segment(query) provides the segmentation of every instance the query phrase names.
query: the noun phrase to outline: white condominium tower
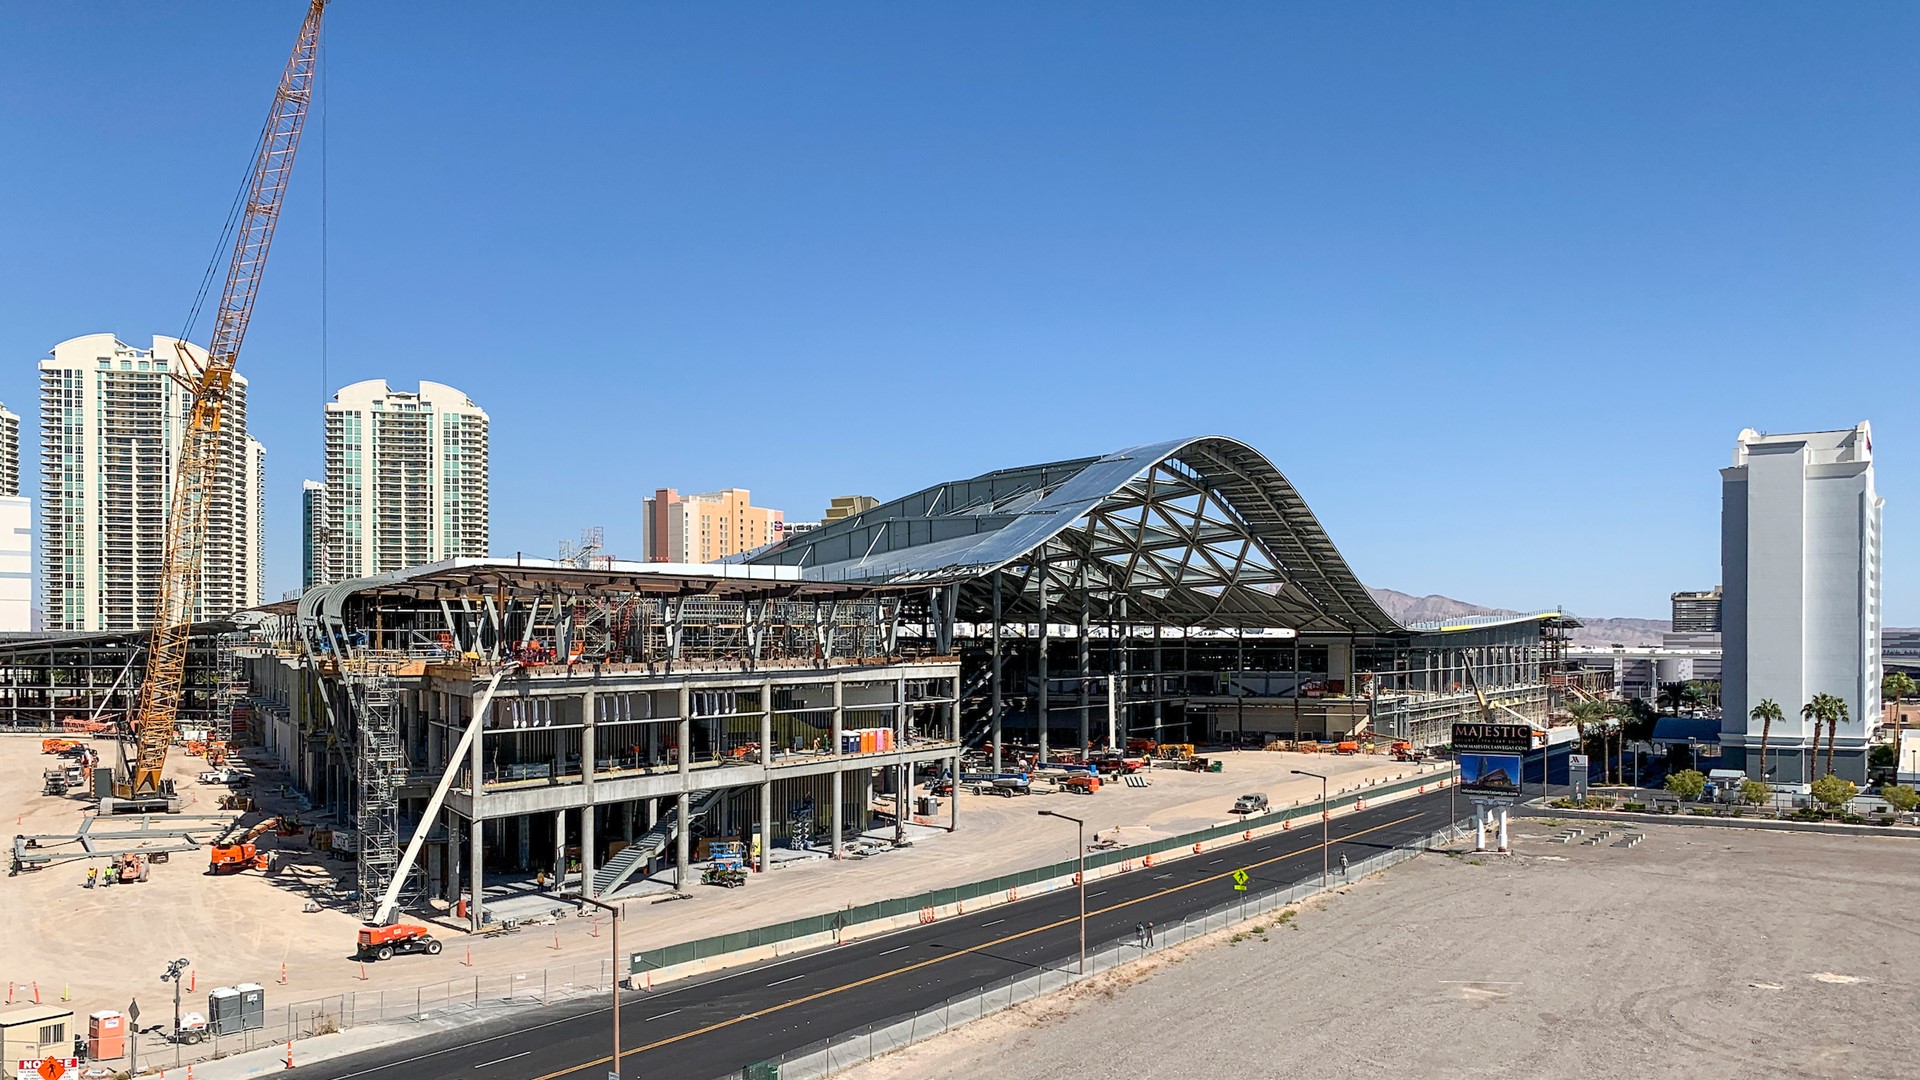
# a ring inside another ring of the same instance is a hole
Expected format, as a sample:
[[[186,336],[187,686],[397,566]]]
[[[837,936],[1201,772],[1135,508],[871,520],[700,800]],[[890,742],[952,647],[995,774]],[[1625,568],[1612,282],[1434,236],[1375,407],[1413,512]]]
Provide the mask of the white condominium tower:
[[[156,335],[151,349],[137,349],[108,334],[94,334],[60,342],[40,364],[42,504],[41,576],[47,630],[133,630],[147,627],[160,587],[175,457],[191,397],[169,374],[179,362],[174,339]],[[220,471],[208,504],[209,527],[203,556],[198,617],[221,617],[264,602],[263,542],[264,448],[247,435],[246,379],[236,376],[223,427]],[[205,350],[189,344],[192,357],[204,364]]]
[[[30,501],[20,495],[19,452],[19,416],[0,405],[0,632],[23,632],[31,629],[31,572],[32,542]]]
[[[20,495],[20,417],[0,404],[0,497],[13,497]]]
[[[489,540],[488,467],[488,416],[463,393],[446,385],[423,381],[417,393],[392,390],[384,380],[369,380],[343,387],[325,407],[325,492],[316,502],[324,506],[325,528],[314,577],[328,583],[425,564],[454,557],[487,555]]]

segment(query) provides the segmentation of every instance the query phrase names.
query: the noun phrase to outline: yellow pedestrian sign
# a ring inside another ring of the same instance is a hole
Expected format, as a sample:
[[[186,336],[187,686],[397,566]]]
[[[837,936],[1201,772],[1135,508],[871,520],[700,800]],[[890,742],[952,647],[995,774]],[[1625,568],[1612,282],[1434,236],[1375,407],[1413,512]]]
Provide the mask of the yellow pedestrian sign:
[[[1248,887],[1249,875],[1245,869],[1239,869],[1234,872],[1232,876],[1234,883],[1234,889],[1237,891],[1246,891]]]

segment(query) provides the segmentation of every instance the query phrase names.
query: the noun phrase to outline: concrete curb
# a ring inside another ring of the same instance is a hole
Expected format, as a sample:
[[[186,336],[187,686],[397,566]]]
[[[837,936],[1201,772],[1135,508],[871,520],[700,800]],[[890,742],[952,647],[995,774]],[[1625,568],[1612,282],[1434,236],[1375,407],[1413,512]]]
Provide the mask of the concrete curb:
[[[1808,832],[1920,840],[1920,829],[1900,826],[1853,825],[1842,823],[1785,821],[1769,819],[1697,816],[1689,814],[1654,814],[1641,812],[1610,810],[1591,810],[1544,807],[1529,802],[1519,808],[1526,817],[1565,817],[1583,820],[1601,820],[1751,829],[1765,831]]]

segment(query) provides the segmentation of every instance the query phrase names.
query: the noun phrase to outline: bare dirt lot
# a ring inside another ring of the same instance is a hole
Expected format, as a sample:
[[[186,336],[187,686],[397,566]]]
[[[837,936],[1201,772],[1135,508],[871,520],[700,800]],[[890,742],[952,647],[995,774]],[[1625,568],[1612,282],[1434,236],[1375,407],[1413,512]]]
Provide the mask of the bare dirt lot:
[[[1208,1076],[1584,1078],[1617,1077],[1885,1077],[1907,1074],[1920,1050],[1920,927],[1897,909],[1911,890],[1920,841],[1655,825],[1637,848],[1549,844],[1552,828],[1538,819],[1516,819],[1515,856],[1423,856],[1340,892],[1282,922],[1261,918],[1264,933],[1219,934],[1061,995],[1041,999],[845,1073],[849,1080],[992,1075],[997,1080],[1047,1080],[1062,1075],[1145,1079]]]
[[[305,837],[266,836],[259,844],[276,855],[273,869],[211,878],[205,852],[180,853],[153,867],[149,882],[86,890],[87,862],[70,862],[0,880],[0,904],[10,930],[0,978],[14,984],[16,1001],[28,1000],[36,982],[45,1001],[70,990],[75,1012],[124,1007],[132,995],[154,1000],[171,993],[156,980],[170,959],[190,959],[195,1001],[213,987],[253,981],[268,986],[270,1007],[352,991],[401,990],[479,975],[530,973],[529,985],[540,985],[542,970],[596,971],[607,954],[606,928],[576,917],[504,937],[471,938],[449,926],[435,928],[448,945],[440,957],[407,956],[363,968],[350,960],[358,920],[341,906],[311,913],[301,910],[306,899],[353,887],[354,864],[307,850]],[[1225,754],[1222,774],[1156,771],[1147,789],[1111,784],[1095,796],[1039,795],[1011,798],[962,794],[959,832],[910,825],[911,846],[858,861],[795,858],[737,890],[693,886],[691,900],[659,904],[649,895],[629,903],[621,944],[645,949],[965,882],[1069,858],[1074,846],[1072,831],[1036,822],[1035,809],[1072,800],[1072,812],[1088,817],[1090,830],[1129,843],[1224,822],[1235,796],[1247,790],[1268,793],[1276,806],[1319,798],[1319,783],[1287,774],[1294,766],[1329,772],[1337,791],[1412,773],[1416,768],[1375,757],[1328,757],[1251,751]],[[0,814],[17,817],[13,833],[46,834],[75,830],[84,816],[82,801],[40,795],[40,770],[54,763],[36,737],[0,737]],[[213,813],[224,789],[194,783],[205,762],[175,753],[167,770],[189,797],[188,814]],[[247,822],[292,805],[278,793],[284,777],[251,763],[258,776],[251,792],[265,807]],[[529,880],[526,901],[543,910],[555,902],[535,897]],[[308,824],[328,824],[326,818],[308,814]]]

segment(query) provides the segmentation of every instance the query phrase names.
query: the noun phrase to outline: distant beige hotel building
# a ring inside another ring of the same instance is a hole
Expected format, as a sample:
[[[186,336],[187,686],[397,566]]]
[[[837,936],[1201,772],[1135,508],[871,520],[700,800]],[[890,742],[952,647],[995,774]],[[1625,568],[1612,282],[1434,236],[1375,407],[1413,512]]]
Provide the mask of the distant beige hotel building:
[[[706,563],[758,548],[779,538],[784,520],[784,511],[751,506],[749,490],[732,488],[713,493],[684,495],[665,487],[644,502],[644,545],[648,562]]]

